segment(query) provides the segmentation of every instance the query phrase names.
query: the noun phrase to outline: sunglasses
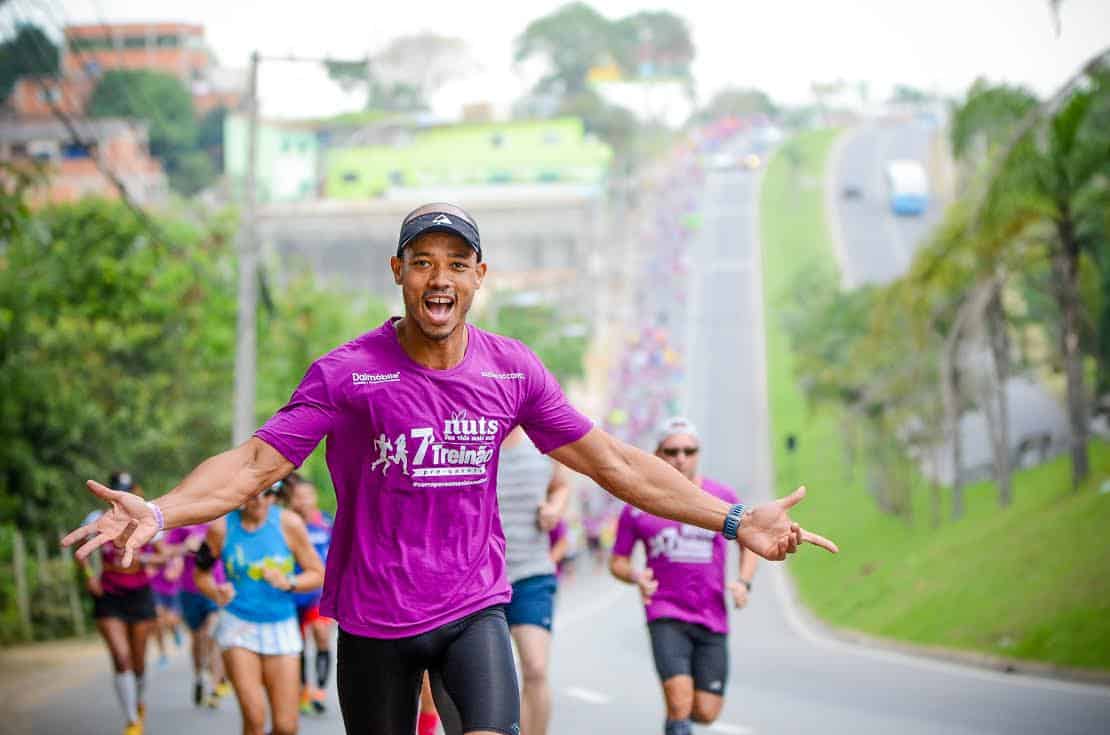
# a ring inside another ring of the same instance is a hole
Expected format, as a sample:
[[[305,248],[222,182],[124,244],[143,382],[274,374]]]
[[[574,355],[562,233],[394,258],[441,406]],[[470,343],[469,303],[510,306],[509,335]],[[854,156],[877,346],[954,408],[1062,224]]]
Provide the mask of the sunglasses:
[[[663,448],[661,451],[664,456],[673,458],[678,456],[681,453],[688,457],[696,455],[699,451],[699,447],[683,447],[681,448]]]

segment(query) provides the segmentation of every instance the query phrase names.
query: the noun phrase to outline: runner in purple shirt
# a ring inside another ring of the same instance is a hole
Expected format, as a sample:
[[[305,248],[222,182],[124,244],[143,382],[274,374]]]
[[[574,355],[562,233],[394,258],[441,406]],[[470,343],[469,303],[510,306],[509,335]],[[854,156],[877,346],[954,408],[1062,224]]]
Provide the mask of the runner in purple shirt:
[[[691,721],[703,724],[713,723],[721,710],[728,673],[727,633],[729,627],[725,596],[728,543],[723,536],[695,526],[655,516],[627,505],[620,516],[610,562],[611,573],[622,581],[639,586],[643,598],[656,668],[663,688],[667,711],[664,735],[691,735]],[[658,433],[657,455],[707,492],[731,504],[738,502],[733,489],[698,474],[700,444],[696,427],[686,419],[677,416],[664,422]],[[746,605],[758,558],[749,548],[741,548],[740,578],[726,585],[737,609]],[[637,542],[645,546],[646,568],[640,572],[632,567],[630,556]]]
[[[805,490],[757,508],[728,503],[698,488],[667,464],[598,430],[567,402],[557,382],[525,345],[469,326],[465,318],[487,271],[474,218],[454,205],[438,203],[421,206],[404,218],[391,272],[402,291],[406,312],[314,361],[288,403],[245,443],[201,464],[168,494],[149,503],[89,481],[89,489],[112,506],[101,518],[66,537],[67,544],[93,532],[96,536],[77,551],[81,558],[108,540],[124,543],[127,555],[163,528],[202,522],[224,515],[295,469],[326,436],[328,463],[338,502],[320,612],[339,621],[338,689],[347,732],[407,735],[414,730],[422,675],[428,669],[437,692],[451,695],[440,708],[448,733],[519,733],[519,696],[503,605],[509,598],[495,484],[499,443],[516,425],[522,425],[536,446],[562,464],[591,477],[619,498],[648,512],[728,535],[768,558],[783,559],[805,541],[834,550],[834,544],[791,523],[786,511],[802,499]]]

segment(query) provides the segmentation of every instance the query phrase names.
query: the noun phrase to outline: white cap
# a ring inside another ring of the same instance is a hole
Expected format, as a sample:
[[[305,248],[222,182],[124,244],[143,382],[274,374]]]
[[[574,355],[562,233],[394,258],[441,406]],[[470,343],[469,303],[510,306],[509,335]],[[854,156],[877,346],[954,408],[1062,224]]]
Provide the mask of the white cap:
[[[657,446],[669,437],[680,434],[693,436],[696,440],[698,437],[698,432],[696,427],[689,419],[679,416],[674,416],[663,421],[660,425],[657,431]]]

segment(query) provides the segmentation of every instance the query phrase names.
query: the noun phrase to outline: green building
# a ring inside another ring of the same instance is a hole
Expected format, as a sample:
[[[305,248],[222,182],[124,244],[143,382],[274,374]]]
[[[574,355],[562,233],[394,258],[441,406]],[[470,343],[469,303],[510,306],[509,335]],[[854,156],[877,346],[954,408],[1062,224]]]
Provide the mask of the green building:
[[[256,176],[258,202],[284,202],[316,198],[319,194],[320,164],[320,145],[314,124],[302,122],[261,121],[258,132],[258,168]],[[247,144],[248,122],[245,115],[229,113],[224,122],[224,157],[225,171],[232,181],[236,191],[240,190],[247,166],[248,148]]]
[[[448,125],[414,130],[410,136],[394,145],[371,145],[328,150],[326,161],[326,197],[338,199],[363,199],[382,195],[389,188],[459,186],[491,184],[533,184],[551,182],[589,184],[600,183],[605,176],[613,153],[608,146],[585,133],[582,121],[574,117],[546,120]]]

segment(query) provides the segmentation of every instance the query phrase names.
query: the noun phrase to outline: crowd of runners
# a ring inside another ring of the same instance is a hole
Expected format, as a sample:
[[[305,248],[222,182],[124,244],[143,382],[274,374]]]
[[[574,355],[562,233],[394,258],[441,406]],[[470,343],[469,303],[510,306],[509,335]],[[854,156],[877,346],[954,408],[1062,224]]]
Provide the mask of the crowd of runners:
[[[787,511],[804,497],[804,489],[778,501],[751,506],[698,472],[699,434],[691,422],[677,417],[662,422],[650,454],[600,429],[570,405],[557,382],[525,345],[470,326],[465,318],[487,271],[476,222],[458,206],[436,202],[405,216],[391,270],[403,296],[405,313],[315,360],[287,403],[244,444],[204,461],[167,493],[148,502],[127,472],[87,486],[107,507],[64,538],[85,564],[99,548],[100,571],[86,565],[99,630],[110,652],[126,734],[143,732],[146,645],[152,631],[167,641],[184,621],[192,638],[195,704],[212,707],[231,690],[238,702],[244,735],[296,733],[300,712],[319,713],[332,666],[331,643],[336,643],[337,696],[346,733],[404,735],[442,730],[451,735],[544,735],[550,718],[549,658],[568,495],[567,469],[577,472],[624,503],[610,565],[614,578],[639,586],[666,705],[665,734],[690,733],[692,722],[711,722],[720,710],[728,676],[726,595],[737,608],[746,604],[758,556],[779,561],[807,542],[835,552],[835,544],[792,523]],[[319,511],[314,488],[294,471],[326,437],[328,468],[338,504],[334,519]],[[725,580],[725,563],[732,541],[742,556],[739,579]],[[630,554],[641,543],[647,565],[637,570]]]

